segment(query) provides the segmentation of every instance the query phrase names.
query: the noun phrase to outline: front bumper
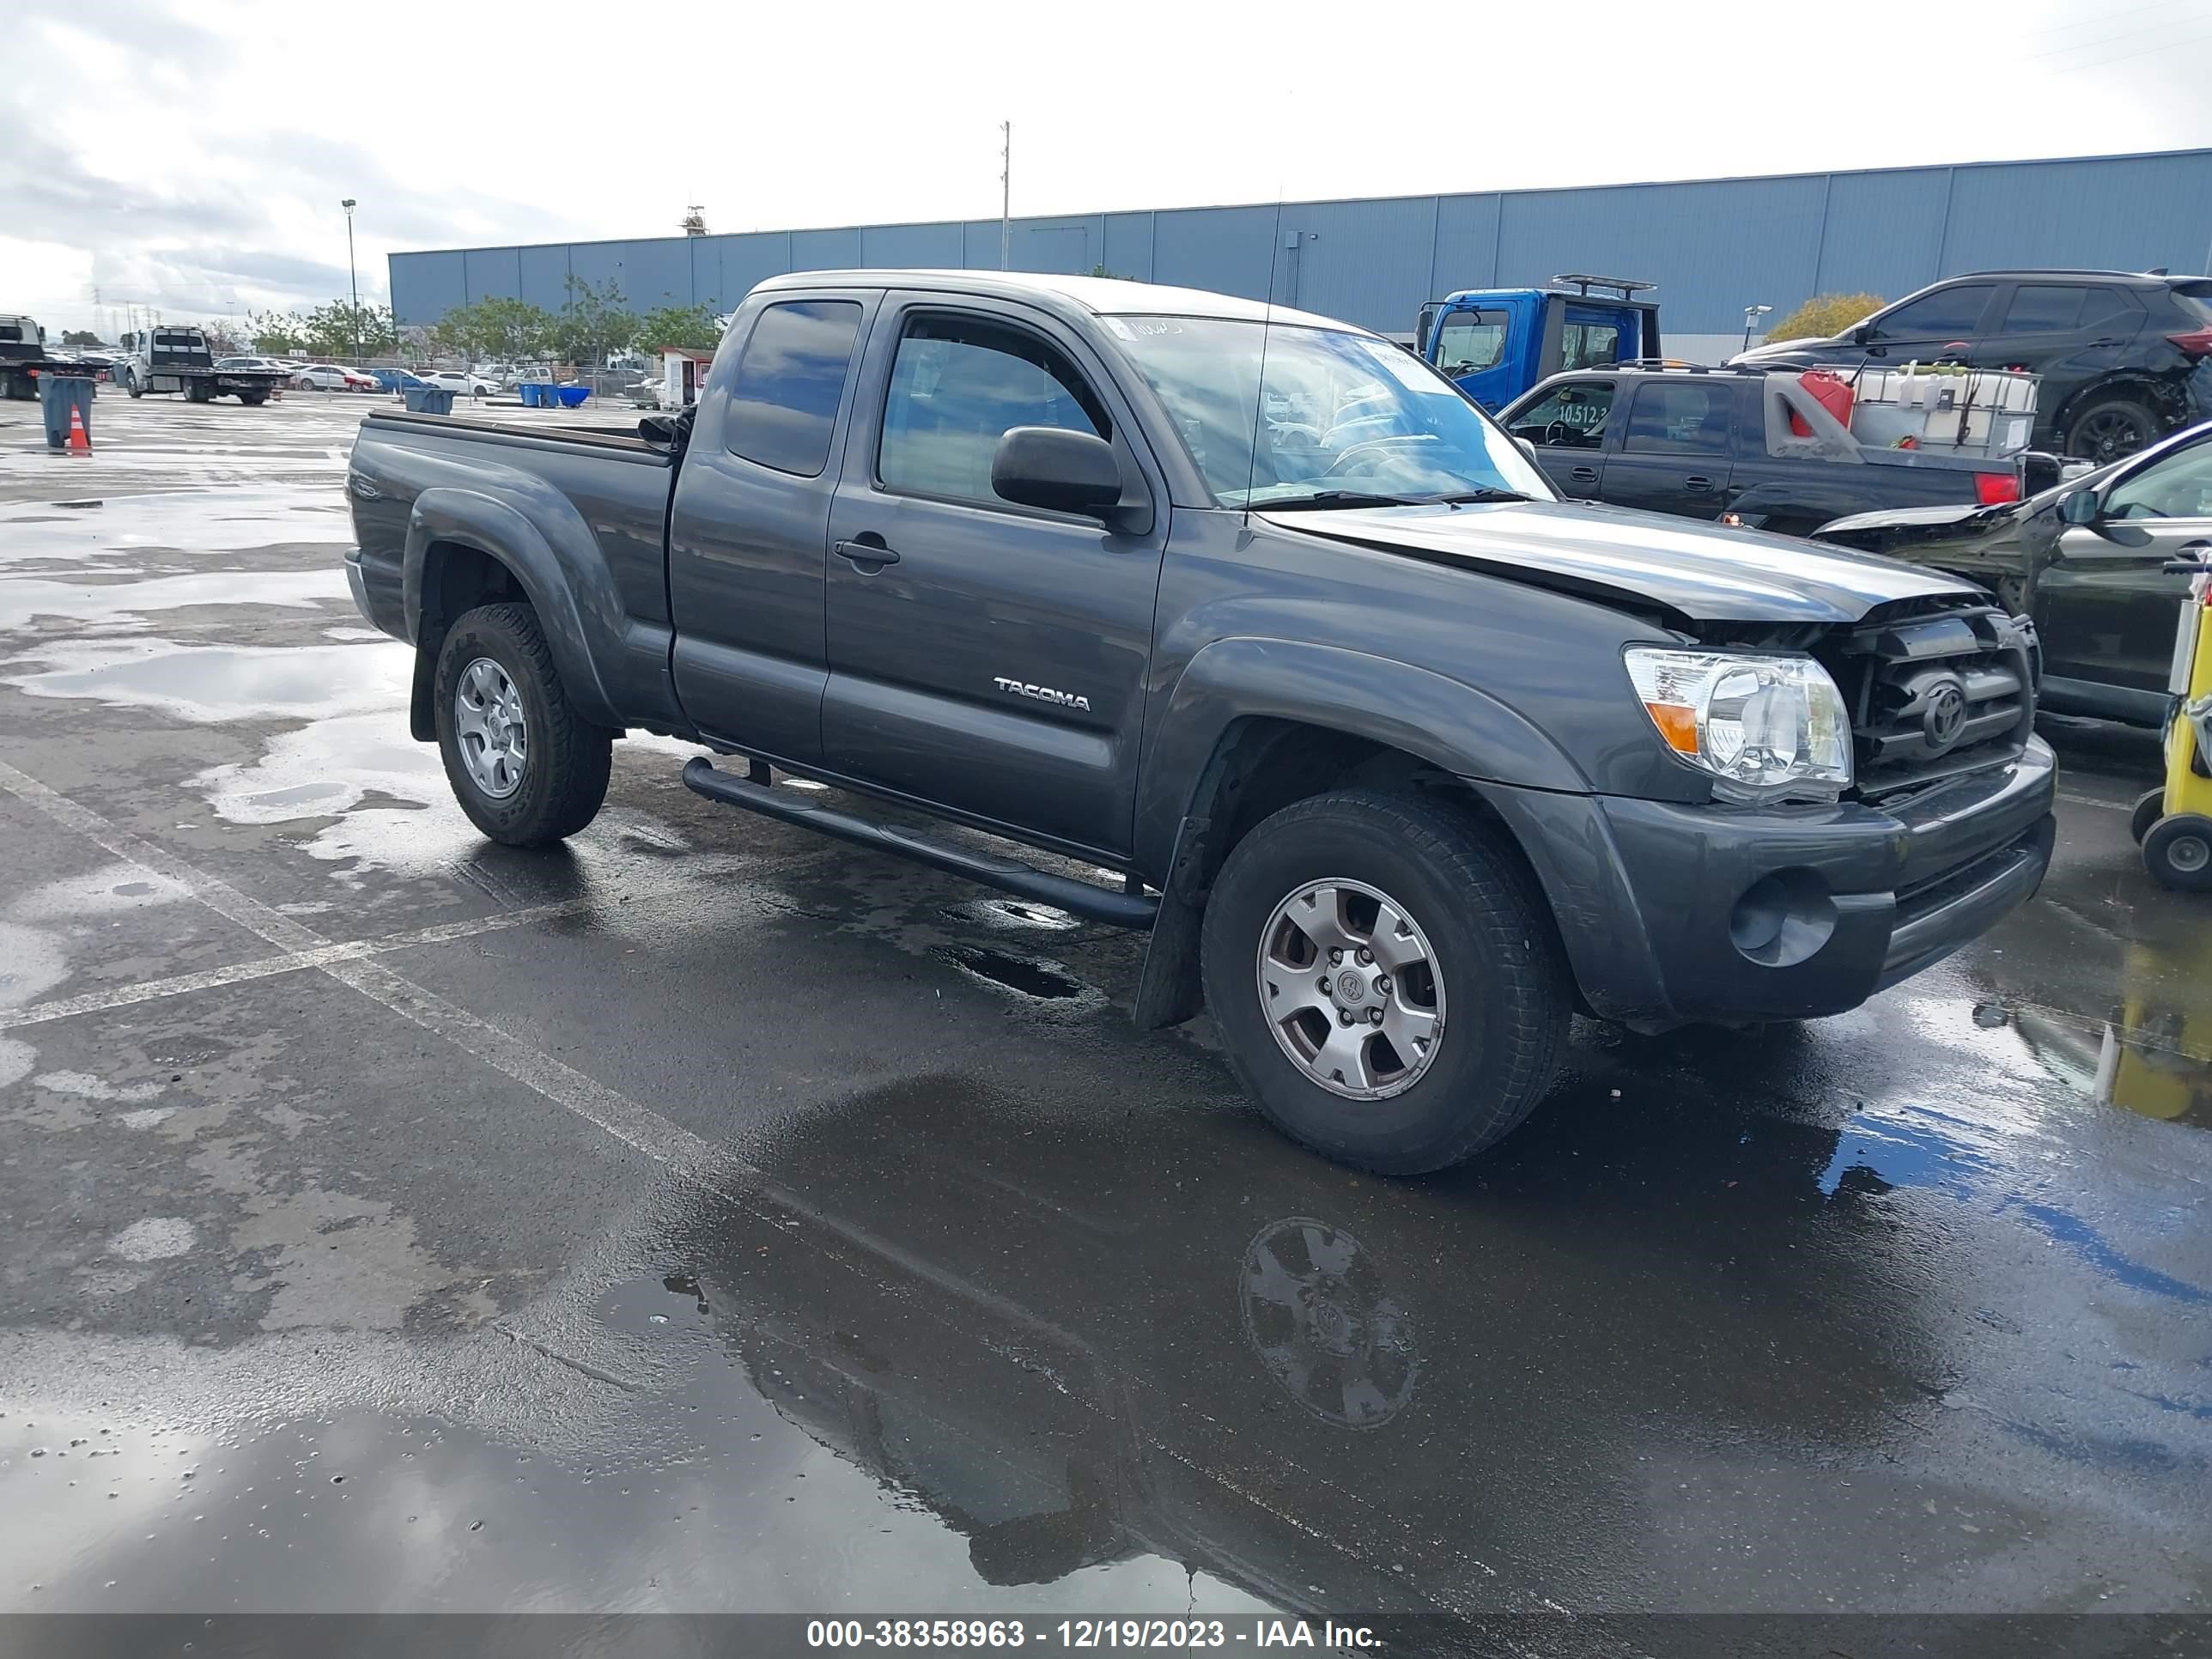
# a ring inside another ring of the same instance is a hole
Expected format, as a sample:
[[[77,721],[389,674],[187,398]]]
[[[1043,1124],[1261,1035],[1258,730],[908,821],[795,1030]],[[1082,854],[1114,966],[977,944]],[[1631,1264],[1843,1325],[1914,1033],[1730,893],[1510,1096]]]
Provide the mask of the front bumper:
[[[1844,1012],[1970,942],[2035,892],[2048,868],[2054,839],[2055,761],[2047,744],[2034,738],[2011,764],[1956,779],[1893,810],[1856,804],[1746,809],[1485,787],[1484,793],[1517,834],[1546,888],[1585,1003],[1600,1017],[1645,1024],[1811,1017]]]

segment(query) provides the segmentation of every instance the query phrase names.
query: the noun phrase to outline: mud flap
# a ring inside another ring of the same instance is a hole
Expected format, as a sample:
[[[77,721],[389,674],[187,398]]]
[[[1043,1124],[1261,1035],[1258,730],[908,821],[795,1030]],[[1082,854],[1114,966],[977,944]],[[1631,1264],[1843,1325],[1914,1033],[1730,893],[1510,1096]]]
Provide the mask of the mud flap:
[[[1203,874],[1207,866],[1206,853],[1211,819],[1186,816],[1179,828],[1168,878],[1163,889],[1133,1004],[1133,1018],[1138,1029],[1148,1030],[1188,1021],[1204,1010],[1200,951],[1200,935],[1206,888]]]

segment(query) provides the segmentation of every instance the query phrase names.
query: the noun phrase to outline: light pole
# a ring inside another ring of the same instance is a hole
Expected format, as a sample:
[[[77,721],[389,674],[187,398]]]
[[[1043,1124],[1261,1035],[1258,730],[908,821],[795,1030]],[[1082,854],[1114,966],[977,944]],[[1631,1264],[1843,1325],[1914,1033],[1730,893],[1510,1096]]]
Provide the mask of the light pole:
[[[341,204],[346,214],[349,250],[349,268],[356,362],[358,367],[362,356],[357,277],[356,268],[353,224],[353,212],[357,202],[353,198],[343,198]]]
[[[1759,318],[1771,313],[1774,307],[1767,305],[1751,305],[1744,307],[1744,326],[1742,349],[1747,351],[1750,349],[1751,337]]]

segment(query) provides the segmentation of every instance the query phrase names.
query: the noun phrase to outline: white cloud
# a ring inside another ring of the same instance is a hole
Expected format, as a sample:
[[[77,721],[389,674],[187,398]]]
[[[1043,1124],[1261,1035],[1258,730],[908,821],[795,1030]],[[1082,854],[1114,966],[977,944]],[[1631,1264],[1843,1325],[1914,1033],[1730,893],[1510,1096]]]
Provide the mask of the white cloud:
[[[999,119],[1014,121],[1017,213],[1691,177],[2212,144],[2201,65],[2212,46],[2212,0],[2155,0],[2115,12],[2081,0],[1937,0],[1911,13],[1857,15],[1680,0],[1586,0],[1562,13],[1468,13],[1406,0],[1252,7],[1141,0],[1094,9],[986,0],[918,12],[907,5],[748,9],[670,0],[627,12],[597,0],[524,4],[390,0],[355,10],[260,0],[108,0],[15,25],[10,38],[91,90],[58,125],[40,108],[37,74],[0,81],[0,216],[9,290],[0,303],[70,327],[90,320],[90,287],[177,315],[317,303],[343,292],[348,264],[342,196],[358,198],[356,261],[363,297],[383,297],[387,249],[672,233],[685,203],[702,202],[715,230],[997,216]]]

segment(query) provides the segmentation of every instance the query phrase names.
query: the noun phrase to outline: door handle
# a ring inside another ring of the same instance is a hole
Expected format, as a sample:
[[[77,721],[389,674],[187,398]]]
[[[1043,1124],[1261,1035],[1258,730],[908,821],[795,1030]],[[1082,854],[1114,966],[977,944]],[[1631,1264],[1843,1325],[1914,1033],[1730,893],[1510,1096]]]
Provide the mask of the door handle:
[[[1692,475],[1684,478],[1683,483],[1686,489],[1696,492],[1710,491],[1713,487],[1713,483],[1711,478],[1702,476]]]
[[[1586,466],[1576,466],[1570,470],[1570,479],[1578,483],[1595,483],[1598,480],[1599,473],[1595,468]]]
[[[837,556],[849,562],[865,574],[872,574],[884,566],[897,562],[900,556],[871,532],[857,538],[836,542],[834,550]]]

